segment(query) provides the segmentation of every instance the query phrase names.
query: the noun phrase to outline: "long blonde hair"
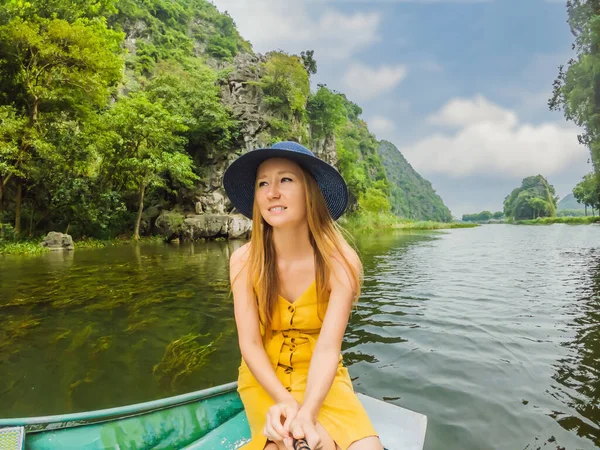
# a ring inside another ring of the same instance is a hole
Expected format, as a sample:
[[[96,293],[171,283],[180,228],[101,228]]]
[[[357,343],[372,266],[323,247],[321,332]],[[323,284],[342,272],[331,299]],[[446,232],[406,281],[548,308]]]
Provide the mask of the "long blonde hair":
[[[302,171],[305,191],[307,218],[309,233],[309,239],[315,254],[315,274],[318,303],[318,314],[322,319],[321,312],[328,292],[328,283],[332,270],[332,255],[339,255],[343,261],[343,266],[355,289],[353,303],[356,303],[360,295],[362,280],[362,265],[358,271],[345,257],[347,241],[343,235],[343,230],[331,217],[323,195],[315,179],[307,170],[300,166]],[[263,220],[255,195],[253,208],[252,235],[250,243],[248,279],[256,296],[261,321],[266,332],[270,332],[273,315],[279,293],[280,283],[277,270],[277,260],[273,237],[273,228]]]

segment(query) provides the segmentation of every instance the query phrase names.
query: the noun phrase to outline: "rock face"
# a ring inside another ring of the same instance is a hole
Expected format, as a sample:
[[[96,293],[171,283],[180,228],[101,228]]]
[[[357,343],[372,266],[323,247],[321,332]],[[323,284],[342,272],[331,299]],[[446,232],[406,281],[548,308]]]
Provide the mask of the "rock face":
[[[156,221],[155,226],[165,237],[168,241],[176,239],[186,242],[192,242],[201,239],[207,239],[219,237],[225,237],[231,239],[244,239],[250,236],[252,226],[252,222],[241,214],[213,214],[207,213],[195,215],[191,214],[186,217],[182,213],[174,211],[163,211]]]
[[[222,102],[230,108],[235,118],[240,122],[243,138],[244,150],[248,151],[267,144],[266,139],[261,139],[261,133],[267,129],[266,112],[261,107],[262,96],[260,88],[252,84],[259,81],[263,74],[262,63],[266,62],[267,58],[261,55],[239,54],[234,58],[234,68],[221,86]]]
[[[316,156],[332,165],[337,168],[338,161],[337,156],[335,134],[330,134],[323,139],[313,140],[311,150]]]
[[[49,232],[46,236],[43,241],[40,245],[48,248],[51,250],[73,250],[74,246],[72,238],[70,235],[57,232]]]
[[[183,196],[184,201],[183,210],[165,211],[164,209],[154,222],[155,229],[169,240],[193,241],[203,238],[209,239],[217,237],[244,238],[250,236],[252,223],[234,209],[227,197],[222,185],[223,174],[232,161],[245,152],[269,145],[271,137],[269,132],[268,113],[263,106],[261,89],[256,85],[263,75],[262,64],[267,61],[267,57],[262,55],[238,54],[234,60],[233,66],[227,77],[220,82],[222,102],[230,109],[234,118],[239,122],[240,136],[233,148],[226,152],[210,150],[206,152],[206,160],[202,162],[203,171],[200,182]],[[331,135],[321,139],[313,139],[311,150],[319,157],[337,167],[337,158],[335,137]],[[311,132],[307,129],[309,137]]]

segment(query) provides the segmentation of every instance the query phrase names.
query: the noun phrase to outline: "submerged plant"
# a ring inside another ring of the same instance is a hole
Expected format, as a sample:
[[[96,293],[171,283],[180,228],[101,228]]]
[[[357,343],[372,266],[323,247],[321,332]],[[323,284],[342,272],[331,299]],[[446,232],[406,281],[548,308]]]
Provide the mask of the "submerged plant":
[[[204,334],[190,333],[168,344],[161,362],[154,366],[153,373],[163,382],[170,379],[171,388],[174,388],[176,382],[179,377],[190,374],[194,371],[199,369],[209,362],[209,356],[216,351],[218,342],[222,337],[222,332],[213,340],[206,344],[203,338],[207,338],[210,334]]]

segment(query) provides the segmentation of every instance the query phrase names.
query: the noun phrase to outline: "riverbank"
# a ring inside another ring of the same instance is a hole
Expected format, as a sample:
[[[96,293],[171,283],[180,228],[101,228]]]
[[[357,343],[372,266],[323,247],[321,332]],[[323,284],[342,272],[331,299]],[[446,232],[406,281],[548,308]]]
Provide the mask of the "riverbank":
[[[585,216],[583,217],[550,217],[540,218],[529,220],[523,220],[511,222],[514,224],[519,225],[549,225],[558,223],[565,224],[581,225],[584,224],[600,223],[600,216]]]
[[[474,228],[480,224],[459,222],[414,221],[403,219],[387,214],[352,214],[340,219],[340,224],[351,234],[375,231],[408,230],[419,231],[459,228]],[[0,240],[0,255],[35,255],[51,251],[47,248],[40,245],[43,237],[18,240]],[[128,236],[106,240],[94,239],[73,239],[76,249],[99,248],[108,246],[132,244],[136,242],[132,237]],[[160,242],[164,240],[164,236],[156,235],[141,237],[138,242]]]
[[[372,214],[363,214],[349,215],[340,221],[342,226],[352,233],[362,233],[371,231],[400,230],[432,230],[461,228],[474,228],[480,224],[460,222],[417,221],[404,219],[388,214]]]
[[[36,239],[28,239],[12,241],[8,240],[0,240],[0,255],[35,255],[53,251],[40,245],[43,238]],[[74,240],[76,249],[88,249],[119,245],[124,245],[136,243],[162,242],[164,240],[162,236],[145,236],[136,241],[129,237],[123,237],[106,240],[94,239],[88,239]]]

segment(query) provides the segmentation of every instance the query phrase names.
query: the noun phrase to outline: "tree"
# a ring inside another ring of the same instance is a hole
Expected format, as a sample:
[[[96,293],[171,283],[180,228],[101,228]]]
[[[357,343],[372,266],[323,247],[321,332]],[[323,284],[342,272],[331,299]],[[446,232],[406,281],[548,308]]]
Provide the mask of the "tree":
[[[585,213],[587,217],[587,208],[589,205],[592,209],[592,214],[594,213],[594,209],[600,210],[600,199],[598,185],[598,179],[592,172],[584,176],[581,182],[578,183],[573,190],[573,194],[577,201],[585,206]]]
[[[303,63],[304,67],[309,74],[317,74],[317,63],[314,57],[314,50],[308,50],[306,51],[302,51],[300,55]]]
[[[265,72],[259,84],[264,94],[263,102],[267,105],[271,112],[277,114],[279,118],[289,120],[295,115],[299,116],[304,112],[310,89],[308,74],[299,62],[297,57],[291,56],[281,52],[273,52],[269,54],[269,58],[265,65]]]
[[[158,64],[156,76],[149,82],[145,90],[149,99],[154,102],[159,101],[171,114],[180,116],[188,128],[185,133],[188,143],[187,147],[188,153],[197,157],[197,162],[201,164],[207,161],[205,153],[212,147],[222,147],[227,148],[237,130],[238,125],[220,99],[220,89],[216,82],[216,75],[204,62],[187,59],[180,63],[173,61],[163,61]]]
[[[93,108],[104,106],[108,101],[111,88],[120,80],[122,65],[119,45],[122,40],[122,34],[107,29],[104,22],[79,19],[72,23],[58,19],[46,19],[37,17],[35,22],[25,21],[18,16],[0,27],[0,90],[5,94],[1,101],[5,104],[4,117],[10,124],[4,131],[3,141],[13,143],[5,148],[0,166],[3,193],[11,180],[16,184],[15,233],[19,233],[21,229],[20,219],[23,184],[32,182],[36,172],[34,165],[52,152],[53,146],[46,136],[53,123],[72,119],[82,120],[93,112]]]
[[[116,5],[119,0],[56,0],[34,1],[10,0],[4,0],[3,5],[5,16],[7,22],[15,17],[19,17],[25,20],[34,20],[38,18],[48,19],[57,18],[70,22],[73,22],[80,18],[95,19],[101,17],[110,17],[117,12]]]
[[[345,123],[347,119],[343,100],[340,95],[333,92],[323,85],[319,85],[319,88],[315,94],[311,94],[308,100],[307,107],[307,113],[313,137],[318,138],[323,137],[334,132],[337,127]]]
[[[193,160],[183,150],[186,140],[181,134],[187,130],[180,116],[171,114],[158,102],[152,103],[144,92],[138,92],[119,100],[107,115],[107,124],[112,138],[107,142],[112,148],[107,148],[108,158],[105,170],[118,177],[127,188],[137,191],[138,199],[138,208],[134,231],[134,239],[138,239],[146,189],[150,186],[166,186],[166,175],[170,176],[171,180],[189,187],[198,177],[192,171]]]
[[[556,204],[558,200],[554,187],[548,183],[546,179],[540,175],[523,178],[521,187],[515,189],[505,198],[504,205],[504,213],[507,218],[514,220],[520,220],[531,219],[539,217],[552,217],[556,215]]]
[[[578,55],[568,61],[566,71],[564,65],[559,66],[559,72],[553,87],[553,95],[549,102],[550,110],[563,110],[566,120],[572,121],[585,130],[578,137],[579,142],[589,148],[596,177],[600,177],[600,0],[568,0],[566,4],[568,15],[568,22],[575,39],[572,47]]]
[[[527,203],[533,210],[533,217],[536,218],[540,217],[542,215],[546,215],[548,204],[546,201],[541,198],[537,197],[531,197],[527,199]]]

